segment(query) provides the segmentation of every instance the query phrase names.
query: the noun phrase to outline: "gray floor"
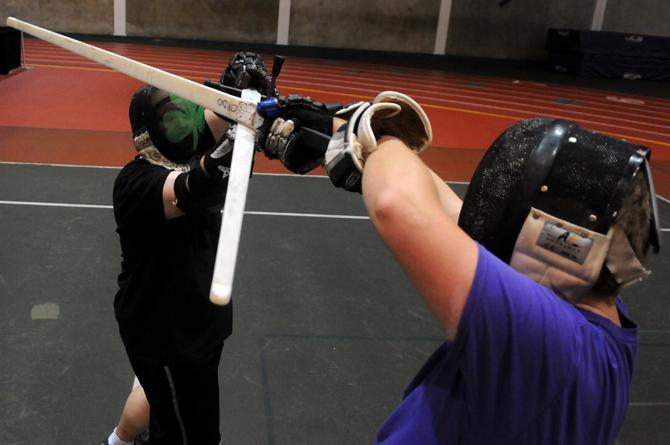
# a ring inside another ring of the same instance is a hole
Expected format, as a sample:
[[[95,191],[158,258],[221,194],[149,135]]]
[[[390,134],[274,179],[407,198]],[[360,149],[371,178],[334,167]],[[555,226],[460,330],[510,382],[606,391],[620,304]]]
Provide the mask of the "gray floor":
[[[326,178],[257,175],[252,179],[241,241],[234,296],[235,332],[225,346],[221,368],[222,432],[226,444],[371,444],[374,432],[399,399],[405,385],[444,336],[367,221],[359,196],[333,189]],[[0,395],[0,444],[97,444],[115,424],[133,378],[116,327],[111,308],[119,265],[119,250],[111,208],[111,187],[117,169],[0,164]],[[652,259],[653,278],[623,294],[632,314],[642,327],[640,352],[631,406],[619,444],[670,443],[670,322],[667,280],[670,239],[664,231],[665,251]],[[662,200],[663,225],[670,228],[670,204]],[[461,194],[466,186],[454,185]]]

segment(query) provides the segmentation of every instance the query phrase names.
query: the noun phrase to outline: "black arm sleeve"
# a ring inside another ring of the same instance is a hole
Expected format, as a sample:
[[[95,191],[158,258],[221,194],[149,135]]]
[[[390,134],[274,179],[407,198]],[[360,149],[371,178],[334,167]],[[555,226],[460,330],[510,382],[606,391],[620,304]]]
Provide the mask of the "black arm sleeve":
[[[220,211],[223,207],[228,185],[228,181],[211,181],[200,169],[195,169],[188,173],[183,173],[177,176],[174,184],[174,188],[176,200],[176,206],[185,213],[215,213]]]

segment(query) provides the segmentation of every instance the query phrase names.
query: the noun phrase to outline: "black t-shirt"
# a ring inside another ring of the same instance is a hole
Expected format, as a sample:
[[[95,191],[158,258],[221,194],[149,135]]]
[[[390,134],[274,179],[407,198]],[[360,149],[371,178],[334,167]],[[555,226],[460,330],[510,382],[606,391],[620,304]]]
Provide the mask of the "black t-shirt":
[[[119,289],[113,302],[122,339],[129,354],[141,359],[162,362],[194,358],[206,353],[232,333],[232,306],[214,306],[209,300],[209,291],[213,270],[221,221],[221,213],[195,213],[168,220],[164,216],[162,193],[165,180],[171,170],[150,164],[139,157],[124,166],[115,181],[113,196],[114,211],[122,252],[121,272],[118,278]]]

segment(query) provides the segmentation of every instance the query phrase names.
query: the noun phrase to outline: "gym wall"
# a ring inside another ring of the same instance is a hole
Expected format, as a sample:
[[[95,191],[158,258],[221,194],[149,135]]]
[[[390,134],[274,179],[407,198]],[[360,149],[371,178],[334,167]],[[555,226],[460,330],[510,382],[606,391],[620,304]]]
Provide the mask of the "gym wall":
[[[0,0],[0,24],[5,25],[7,16],[11,16],[55,31],[62,32],[96,34],[113,34],[114,16],[113,12],[114,0]]]
[[[602,31],[607,31],[655,35],[665,37],[670,37],[670,8],[667,0],[608,0],[608,7],[605,12],[605,18]]]
[[[5,0],[0,0],[0,19],[2,23],[10,15],[56,31],[83,34],[122,35],[156,38],[169,38],[336,48],[462,56],[519,60],[538,60],[546,58],[545,42],[548,28],[591,29],[656,35],[670,37],[670,10],[664,0],[330,0]],[[600,21],[594,29],[593,25],[600,7]]]
[[[392,0],[388,1],[378,0],[292,0],[289,43],[294,45],[389,51],[432,53],[434,45],[440,7],[440,0],[414,0],[404,1]]]
[[[131,36],[166,37],[171,38],[271,44],[276,43],[277,27],[277,15],[279,0],[153,0],[126,0],[127,34]]]
[[[511,0],[503,6],[499,6],[501,0],[455,0],[452,7],[446,50],[447,54],[500,59],[531,60],[546,58],[545,48],[547,28],[559,28],[589,29],[594,10],[595,0]]]

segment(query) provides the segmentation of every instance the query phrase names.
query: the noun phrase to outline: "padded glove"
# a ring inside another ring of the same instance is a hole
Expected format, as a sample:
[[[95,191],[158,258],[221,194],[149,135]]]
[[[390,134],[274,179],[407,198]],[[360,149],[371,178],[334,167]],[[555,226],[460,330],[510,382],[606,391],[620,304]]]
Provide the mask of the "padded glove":
[[[323,163],[324,156],[332,130],[334,113],[342,107],[338,104],[326,104],[314,101],[310,98],[296,95],[278,98],[279,116],[272,123],[268,130],[263,129],[263,133],[257,135],[257,145],[269,159],[279,159],[286,168],[295,173],[302,174],[306,173]]]
[[[401,93],[389,91],[381,92],[372,102],[360,102],[344,108],[338,112],[335,116],[349,118],[348,122],[338,129],[331,139],[324,157],[325,168],[333,184],[346,190],[360,192],[361,188],[361,180],[365,159],[377,149],[377,140],[383,136],[393,136],[399,138],[411,149],[417,152],[425,150],[432,143],[432,129],[428,118],[419,104],[409,97]]]
[[[227,67],[221,75],[220,82],[224,85],[240,89],[253,88],[260,92],[262,95],[267,96],[272,92],[274,96],[277,92],[272,90],[272,78],[268,75],[265,64],[262,58],[259,54],[252,52],[238,52],[232,56]]]

